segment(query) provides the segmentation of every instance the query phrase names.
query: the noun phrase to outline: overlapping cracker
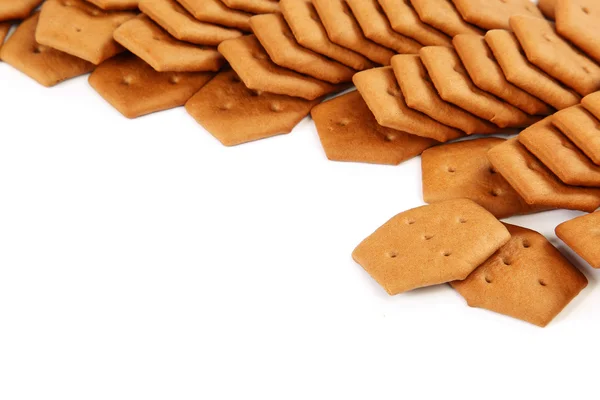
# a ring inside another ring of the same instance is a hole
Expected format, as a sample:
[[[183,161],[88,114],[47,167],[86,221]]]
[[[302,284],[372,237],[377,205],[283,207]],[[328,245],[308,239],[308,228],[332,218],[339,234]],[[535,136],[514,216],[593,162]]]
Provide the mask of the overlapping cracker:
[[[600,121],[580,104],[572,107],[562,110],[554,114],[552,118],[552,123],[578,147],[590,159],[596,164],[600,166]],[[597,102],[600,102],[600,92],[586,96],[581,103],[585,105],[589,101],[588,97],[593,96],[597,97]]]
[[[298,44],[281,14],[265,14],[252,17],[250,21],[254,34],[275,64],[288,69],[311,76],[318,79],[333,83],[350,82],[355,71],[346,66],[305,48]]]
[[[249,21],[251,14],[237,10],[232,9],[226,6],[219,0],[176,0],[198,20],[203,22],[215,24],[238,29],[245,31],[251,31]]]
[[[231,8],[240,10],[255,14],[272,13],[276,13],[280,11],[279,4],[279,0],[220,0],[226,5]]]
[[[558,226],[555,231],[558,237],[594,268],[600,269],[600,210],[594,213],[588,214],[563,223]]]
[[[420,20],[450,37],[460,34],[467,34],[482,35],[485,33],[482,30],[466,22],[458,12],[452,2],[448,0],[411,0],[411,3],[418,15]]]
[[[581,105],[598,119],[600,119],[600,91],[586,96],[581,100]]]
[[[135,17],[135,12],[108,12],[81,0],[47,0],[42,7],[36,34],[37,42],[86,60],[96,65],[117,54],[124,51],[123,47],[113,40],[113,33],[115,29],[125,22]]]
[[[529,0],[496,0],[492,1],[486,0],[452,0],[454,4],[464,20],[485,30],[498,29],[510,29],[509,22],[510,17],[517,15],[525,15],[543,19],[543,15],[534,3]]]
[[[556,28],[559,34],[580,48],[597,61],[600,61],[600,3],[594,0],[557,0],[556,5]]]
[[[357,90],[325,102],[312,109],[311,114],[324,149],[329,160],[339,161],[362,162],[368,163],[396,165],[420,154],[426,149],[439,143],[431,139],[421,137],[381,126],[377,121]]]
[[[419,136],[430,138],[442,143],[465,135],[462,131],[445,125],[420,112],[408,107],[394,75],[393,69],[389,67],[382,67],[360,72],[354,75],[353,81],[364,100],[380,125]]]
[[[4,23],[0,23],[0,51],[2,47],[10,29],[12,25],[12,23],[8,22]]]
[[[557,0],[538,0],[538,7],[542,13],[545,17],[551,20],[555,20],[555,11],[557,3]]]
[[[543,235],[531,230],[507,224],[506,226],[512,236],[509,242],[472,273],[463,281],[452,282],[451,284],[465,299],[469,306],[486,309],[513,317],[543,327],[547,325],[586,287],[588,282],[585,276],[564,257]]]
[[[91,3],[105,10],[112,11],[135,10],[139,7],[138,6],[139,0],[86,0]]]
[[[474,270],[511,239],[509,232],[495,217],[483,208],[470,200],[461,199],[447,201],[417,208],[398,214],[379,228],[355,249],[352,256],[389,294],[393,295],[418,288],[464,279]]]
[[[237,30],[213,24],[202,22],[197,20],[190,14],[178,3],[174,0],[140,0],[139,7],[142,12],[177,39],[195,44],[216,46],[221,42],[225,40],[241,36],[241,32]]]
[[[38,7],[44,0],[0,0],[0,21],[7,21],[11,20],[24,19],[28,17],[36,7]]]

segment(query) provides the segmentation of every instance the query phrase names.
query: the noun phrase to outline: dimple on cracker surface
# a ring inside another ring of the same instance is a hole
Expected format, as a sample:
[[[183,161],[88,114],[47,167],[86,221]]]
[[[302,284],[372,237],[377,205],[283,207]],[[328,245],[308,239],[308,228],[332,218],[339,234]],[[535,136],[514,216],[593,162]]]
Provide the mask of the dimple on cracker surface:
[[[44,0],[0,0],[0,21],[7,21],[11,20],[24,19],[28,17],[36,7],[38,7]]]
[[[221,25],[246,31],[251,31],[249,20],[252,14],[237,10],[231,9],[219,0],[177,0],[180,4],[192,14],[199,21]]]
[[[105,10],[109,10],[113,11],[118,10],[136,10],[138,7],[139,0],[86,0],[91,3]]]
[[[280,11],[279,4],[279,0],[222,0],[224,4],[231,8],[240,10],[256,14],[272,13],[276,13]]]
[[[592,114],[579,104],[560,111],[554,114],[552,118],[552,123],[594,162],[595,164],[600,166],[600,121]],[[597,95],[593,94],[588,96],[595,96],[600,97],[600,91]],[[583,100],[584,104],[588,95]]]
[[[517,15],[525,15],[543,19],[543,15],[534,3],[529,0],[452,0],[464,20],[481,28],[486,30],[497,29],[510,29],[509,22],[510,17]]]
[[[426,149],[437,144],[437,141],[381,126],[377,121],[360,95],[357,91],[352,91],[316,106],[311,112],[320,140],[328,159],[338,161],[363,162],[367,163],[396,165],[420,154]]]
[[[558,225],[555,231],[558,237],[594,268],[600,269],[600,210],[596,212],[575,218]]]
[[[374,115],[378,123],[383,126],[443,142],[463,136],[463,132],[459,130],[445,125],[416,110],[411,109],[407,104],[395,78],[393,69],[389,67],[382,67],[360,72],[354,75],[353,81],[361,95]]]
[[[475,26],[470,24],[463,20],[462,16],[458,12],[452,2],[448,0],[411,0],[411,3],[419,17],[423,22],[444,33],[450,37],[453,37],[459,34],[466,34],[483,35],[484,31]]]
[[[597,61],[600,61],[600,3],[594,0],[557,0],[556,7],[556,28],[559,34],[580,48]]]
[[[529,229],[506,224],[511,236],[510,241],[501,248],[488,260],[479,267],[464,280],[450,283],[467,302],[469,306],[486,309],[528,322],[543,327],[547,325],[587,286],[587,278],[560,253],[543,235]]]
[[[464,279],[476,268],[484,262],[511,238],[508,230],[491,214],[483,208],[470,200],[461,199],[442,202],[409,210],[396,215],[358,245],[352,254],[354,260],[360,265],[391,295],[397,294],[418,288]]]

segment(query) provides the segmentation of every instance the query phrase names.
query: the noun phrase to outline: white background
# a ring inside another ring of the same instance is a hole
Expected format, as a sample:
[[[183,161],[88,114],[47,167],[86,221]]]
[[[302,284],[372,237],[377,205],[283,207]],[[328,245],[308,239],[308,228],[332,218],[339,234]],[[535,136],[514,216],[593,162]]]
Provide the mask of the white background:
[[[598,275],[553,236],[554,226],[581,213],[557,211],[509,220],[546,234],[588,277],[591,285],[545,330],[498,314],[469,307],[447,284],[390,297],[350,257],[357,243],[396,213],[422,204],[419,158],[396,167],[331,162],[326,159],[312,122],[306,118],[291,134],[231,148],[223,147],[181,108],[129,121],[108,106],[81,77],[47,90],[6,65],[0,66],[0,400],[174,399],[410,399],[435,398],[488,399],[597,396],[597,365],[600,334]]]

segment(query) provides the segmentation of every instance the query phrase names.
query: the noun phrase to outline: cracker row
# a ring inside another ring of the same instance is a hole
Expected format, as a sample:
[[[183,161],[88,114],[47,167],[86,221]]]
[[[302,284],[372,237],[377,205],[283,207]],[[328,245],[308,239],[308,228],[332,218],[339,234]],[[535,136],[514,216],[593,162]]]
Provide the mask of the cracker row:
[[[447,0],[411,0],[411,3],[418,15],[420,20],[452,38],[459,34],[466,34],[483,35],[484,31],[466,22],[458,12],[452,2]]]
[[[216,24],[245,31],[251,31],[249,21],[251,14],[242,11],[231,9],[219,0],[176,0],[198,20],[203,22]]]
[[[555,231],[558,237],[594,268],[600,269],[600,210],[596,212],[578,217],[572,220],[567,221],[557,226]]]
[[[27,18],[31,14],[33,10],[41,4],[44,0],[0,0],[0,22],[4,21],[15,20],[19,20]]]
[[[529,0],[497,0],[493,1],[485,0],[451,0],[454,4],[464,20],[485,30],[500,29],[510,29],[509,22],[510,17],[517,15],[525,15],[543,19],[543,15],[533,2]]]
[[[600,121],[591,113],[585,109],[585,104],[590,101],[590,96],[595,96],[600,102],[600,91],[596,94],[592,94],[585,97],[582,102],[583,106],[579,105],[573,106],[555,113],[552,118],[552,123],[592,160],[595,164],[600,166]]]
[[[236,9],[251,13],[257,14],[272,13],[276,13],[280,11],[279,4],[279,0],[220,0],[227,6],[233,9]]]

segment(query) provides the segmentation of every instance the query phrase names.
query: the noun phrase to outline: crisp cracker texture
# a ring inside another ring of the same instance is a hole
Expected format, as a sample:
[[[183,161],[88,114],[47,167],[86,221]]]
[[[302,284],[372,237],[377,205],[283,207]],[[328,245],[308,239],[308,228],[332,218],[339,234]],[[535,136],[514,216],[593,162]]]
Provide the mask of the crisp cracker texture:
[[[600,62],[600,3],[595,0],[557,0],[556,5],[556,29],[560,35],[568,40],[584,51],[594,59]]]
[[[237,10],[231,9],[219,0],[177,0],[180,4],[192,14],[199,21],[215,24],[242,30],[245,31],[251,31],[249,20],[252,14]]]
[[[113,11],[132,10],[136,10],[138,7],[139,0],[86,0],[89,2],[105,10]]]
[[[510,29],[509,22],[510,17],[517,15],[525,15],[543,19],[543,15],[534,3],[529,0],[452,0],[464,20],[485,30],[498,29]]]
[[[564,222],[558,226],[555,231],[558,237],[594,268],[600,269],[600,210],[593,213],[578,217],[572,220]]]
[[[280,11],[279,4],[279,0],[222,0],[224,4],[231,8],[240,10],[256,14],[272,13],[276,13]]]
[[[552,123],[565,135],[596,164],[600,166],[600,121],[580,104],[572,107],[562,110],[554,114],[552,118]],[[586,99],[590,96],[596,96],[600,101],[600,92],[587,96],[583,99],[582,104],[586,104]]]
[[[11,20],[24,19],[28,17],[36,7],[38,7],[44,0],[0,0],[0,21],[7,21]]]
[[[418,288],[464,279],[476,268],[484,262],[510,239],[509,231],[491,214],[483,208],[470,200],[461,199],[447,201],[417,208],[398,214],[379,228],[356,248],[351,256],[359,264],[391,295],[397,294]]]
[[[512,236],[509,242],[472,273],[463,281],[452,282],[451,284],[466,301],[469,306],[486,309],[531,323],[545,328],[587,285],[587,278],[560,253],[543,235],[528,229],[507,224],[506,226]]]
[[[458,12],[452,2],[448,0],[411,0],[411,3],[421,20],[422,21],[450,37],[453,37],[459,34],[466,34],[483,35],[484,31],[466,22]]]

